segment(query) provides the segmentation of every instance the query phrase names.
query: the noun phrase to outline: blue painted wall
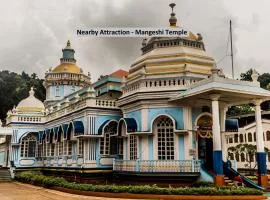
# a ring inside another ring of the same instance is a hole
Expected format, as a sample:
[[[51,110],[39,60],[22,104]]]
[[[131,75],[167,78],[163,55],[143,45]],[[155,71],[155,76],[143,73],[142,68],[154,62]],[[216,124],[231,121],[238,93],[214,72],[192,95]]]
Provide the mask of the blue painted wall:
[[[198,116],[198,114],[199,116],[202,112],[201,108],[192,108],[192,127],[196,126],[195,125],[195,121]],[[195,136],[196,137],[194,132],[193,131],[192,143],[192,147],[193,149],[196,148],[196,140]]]
[[[184,136],[183,135],[179,135],[178,138],[178,146],[179,158],[177,159],[181,160],[184,160],[185,158],[185,151]]]
[[[153,136],[148,136],[148,154],[149,160],[154,160],[153,145]]]
[[[96,142],[96,161],[97,167],[100,167],[100,139],[97,139]]]
[[[141,131],[141,110],[137,110],[139,111],[134,111],[126,114],[126,118],[134,118],[136,120],[138,128],[138,131]]]
[[[172,107],[170,108],[152,108],[148,109],[148,130],[150,131],[152,128],[152,124],[151,124],[156,117],[163,114],[171,116],[176,122],[176,129],[184,129],[183,114],[183,108],[177,107]]]
[[[195,121],[199,114],[200,115],[202,113],[202,109],[200,108],[192,108],[192,125],[194,126],[195,125]]]
[[[105,121],[115,119],[113,120],[118,120],[122,117],[115,115],[116,116],[110,115],[99,115],[96,117],[95,130],[95,134],[98,134],[98,130],[99,128]]]
[[[61,52],[63,52],[63,58],[69,58],[70,59],[74,58],[74,50],[65,49]]]

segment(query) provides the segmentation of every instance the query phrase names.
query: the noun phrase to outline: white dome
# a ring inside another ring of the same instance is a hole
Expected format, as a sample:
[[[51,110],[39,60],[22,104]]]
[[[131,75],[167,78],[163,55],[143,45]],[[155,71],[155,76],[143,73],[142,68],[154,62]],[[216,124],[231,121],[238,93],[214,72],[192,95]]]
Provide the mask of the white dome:
[[[29,92],[29,96],[21,101],[19,103],[16,109],[20,112],[40,112],[44,110],[45,110],[44,104],[38,99],[34,96],[34,93],[33,86]]]

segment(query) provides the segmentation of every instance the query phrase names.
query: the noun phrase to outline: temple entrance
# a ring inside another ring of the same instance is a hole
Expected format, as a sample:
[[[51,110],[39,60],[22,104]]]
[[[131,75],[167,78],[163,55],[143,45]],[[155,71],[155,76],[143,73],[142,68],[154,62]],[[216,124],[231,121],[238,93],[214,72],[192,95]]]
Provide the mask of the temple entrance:
[[[198,151],[198,159],[200,159],[202,163],[202,167],[203,167],[208,170],[212,171],[213,169],[213,148],[212,129],[212,117],[209,115],[203,115],[198,119],[197,124],[198,129],[197,130]]]

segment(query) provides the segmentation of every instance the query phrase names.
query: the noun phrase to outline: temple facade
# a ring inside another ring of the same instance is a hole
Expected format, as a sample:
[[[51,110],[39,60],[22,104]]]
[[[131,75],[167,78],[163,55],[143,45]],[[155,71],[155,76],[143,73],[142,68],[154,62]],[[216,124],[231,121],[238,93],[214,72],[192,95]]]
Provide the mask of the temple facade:
[[[226,119],[226,111],[231,106],[251,103],[255,106],[256,119],[254,126],[256,130],[257,157],[259,182],[262,186],[267,179],[266,172],[266,155],[264,147],[260,104],[270,98],[270,92],[261,88],[257,82],[258,74],[254,71],[251,82],[230,79],[225,77],[220,69],[216,67],[215,60],[207,54],[205,45],[201,35],[190,32],[188,37],[178,38],[154,37],[143,41],[141,50],[142,54],[131,64],[128,72],[120,70],[99,78],[97,82],[91,83],[90,74],[86,74],[77,66],[74,56],[75,52],[69,41],[63,50],[63,56],[60,60],[60,65],[50,69],[45,75],[46,101],[42,102],[36,99],[33,88],[29,91],[29,96],[8,112],[7,121],[7,128],[12,131],[9,146],[9,158],[6,164],[14,170],[37,168],[48,169],[83,170],[115,173],[118,176],[149,176],[178,178],[182,180],[212,179],[215,183],[220,185],[224,184],[223,161],[227,160],[227,150],[226,135],[230,136],[239,130],[237,126],[232,132],[230,126],[230,121]],[[171,26],[177,26],[177,20],[173,12],[169,21]],[[209,170],[214,178],[208,174]]]

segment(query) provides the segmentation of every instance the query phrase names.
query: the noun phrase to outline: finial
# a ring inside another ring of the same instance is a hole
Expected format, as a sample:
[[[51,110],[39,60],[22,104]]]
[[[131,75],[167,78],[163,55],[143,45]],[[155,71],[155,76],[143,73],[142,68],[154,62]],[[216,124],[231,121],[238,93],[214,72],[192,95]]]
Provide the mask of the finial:
[[[173,10],[176,5],[175,3],[172,3],[168,5],[171,7],[172,11],[171,16],[169,20],[170,26],[176,26],[177,20],[176,16],[175,18],[175,12],[174,14]]]
[[[202,41],[203,39],[202,35],[199,33],[197,33],[197,39],[198,41]]]
[[[252,69],[252,72],[251,77],[253,82],[259,85],[258,79],[259,75],[257,71],[254,69]]]
[[[29,92],[29,96],[34,96],[35,92],[34,93],[34,88],[32,86]]]
[[[146,46],[147,42],[147,38],[144,38],[142,42],[142,45],[143,47]]]
[[[14,104],[12,111],[14,113],[18,112],[17,111],[16,106]]]
[[[70,47],[71,46],[70,41],[69,39],[67,42],[67,47]]]
[[[172,8],[172,14],[173,12],[173,8],[177,5],[175,3],[172,3],[168,5]]]

